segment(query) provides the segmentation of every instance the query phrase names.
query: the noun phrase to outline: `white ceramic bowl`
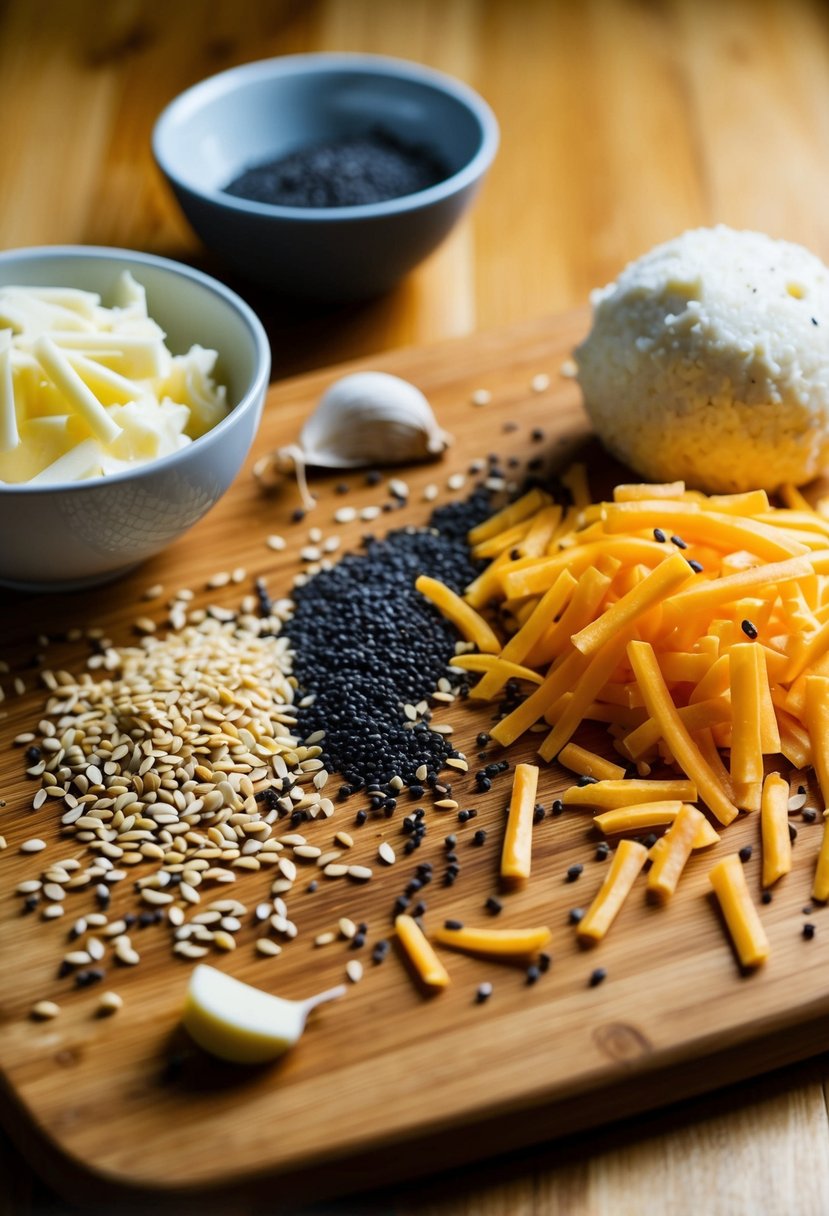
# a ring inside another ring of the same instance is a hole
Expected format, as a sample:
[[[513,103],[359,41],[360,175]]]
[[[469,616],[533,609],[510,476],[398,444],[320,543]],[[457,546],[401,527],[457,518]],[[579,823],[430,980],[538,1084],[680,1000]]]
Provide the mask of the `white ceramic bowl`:
[[[71,286],[100,293],[106,303],[121,272],[127,270],[146,288],[149,313],[164,329],[172,353],[184,353],[195,343],[219,352],[215,378],[227,385],[232,411],[216,427],[178,452],[124,472],[80,482],[46,486],[0,484],[0,584],[31,590],[69,589],[106,581],[138,564],[184,533],[216,503],[235,477],[248,452],[259,424],[270,372],[270,345],[260,321],[245,302],[221,283],[185,265],[143,253],[115,249],[78,246],[49,246],[0,252],[0,285]]]
[[[463,82],[414,62],[369,54],[318,53],[286,56],[245,64],[199,82],[172,101],[160,116],[153,132],[153,153],[191,224],[206,244],[242,274],[284,295],[341,301],[371,297],[387,290],[439,245],[472,202],[495,155],[500,137],[496,118],[484,100]],[[246,169],[315,143],[363,133],[379,125],[405,143],[430,147],[447,165],[447,177],[427,189],[378,203],[339,207],[305,208],[258,202],[228,194],[224,187]]]

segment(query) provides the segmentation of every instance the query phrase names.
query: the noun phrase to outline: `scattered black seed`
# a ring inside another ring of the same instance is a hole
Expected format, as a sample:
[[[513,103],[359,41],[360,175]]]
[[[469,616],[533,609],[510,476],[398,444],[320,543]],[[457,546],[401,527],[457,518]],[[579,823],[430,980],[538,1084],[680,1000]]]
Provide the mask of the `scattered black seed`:
[[[318,889],[318,880],[315,879],[310,882],[306,888],[306,892],[313,893]]]
[[[344,495],[349,493],[350,489],[349,484],[342,482],[335,484],[335,493],[338,495]]]
[[[554,818],[560,816],[564,810],[564,806],[563,801],[559,799],[555,799],[552,803],[551,808],[551,814]]]
[[[753,640],[757,638],[758,634],[757,628],[748,618],[741,621],[741,628],[746,636]]]
[[[530,437],[533,442],[541,442],[545,437],[545,431],[541,428],[537,427],[532,429]]]
[[[468,821],[472,816],[472,812],[468,810],[460,810],[457,815],[458,822],[464,823]]]
[[[452,849],[456,846],[457,842],[457,837],[454,833],[446,836],[444,840],[444,843],[447,849]]]
[[[76,987],[81,988],[87,987],[102,980],[105,974],[103,970],[98,968],[92,968],[79,971],[74,976]]]
[[[382,480],[382,474],[379,470],[373,469],[367,472],[364,478],[365,484],[372,487],[378,485]]]
[[[657,542],[661,543],[665,543],[666,539],[666,534],[658,527],[653,529],[654,538]]]
[[[471,841],[472,845],[480,847],[484,845],[488,836],[484,829],[477,829],[474,834]]]
[[[771,903],[773,899],[772,891],[767,890],[762,893],[761,897],[761,901],[765,906]]]
[[[688,565],[694,572],[698,573],[703,572],[704,568],[701,563],[693,559],[688,559]]]
[[[790,839],[792,843],[796,840],[797,836],[797,830],[793,824],[789,822],[788,828]]]
[[[545,817],[545,809],[543,805],[538,804],[534,807],[533,818],[533,823],[536,824],[540,823]]]
[[[581,876],[584,866],[580,863],[575,863],[568,868],[566,878],[567,882],[574,882]]]
[[[540,977],[541,972],[539,967],[533,963],[527,969],[525,974],[526,978],[526,982],[528,985],[532,985],[536,983]]]
[[[39,747],[31,745],[26,749],[25,756],[26,761],[31,765],[37,764],[42,759],[42,753]]]
[[[605,842],[600,842],[597,846],[595,856],[596,860],[603,861],[609,857],[611,851],[609,845]]]
[[[395,901],[393,913],[394,915],[398,915],[407,912],[410,905],[410,899],[402,894]]]
[[[383,938],[375,944],[372,950],[372,961],[376,964],[383,962],[387,955],[389,950],[389,942]]]
[[[502,911],[503,905],[501,901],[496,896],[490,896],[486,899],[484,907],[487,911],[494,915],[498,915]]]
[[[753,847],[750,845],[745,845],[739,851],[739,857],[742,863],[748,862],[751,858],[753,851]]]
[[[448,930],[461,930],[463,927],[463,922],[456,919],[448,919],[444,921],[444,928]]]
[[[476,792],[488,792],[491,788],[491,780],[485,773],[481,772],[476,774]]]
[[[685,549],[688,547],[686,543],[682,538],[676,535],[672,535],[670,539],[677,547],[681,549]]]
[[[807,792],[806,787],[802,785],[798,785],[796,793],[801,794],[806,794]]]
[[[72,964],[63,959],[58,967],[57,978],[61,979],[65,978],[74,971]]]
[[[546,952],[540,952],[538,959],[538,964],[540,972],[544,973],[548,972],[552,963],[552,956]]]
[[[583,918],[585,914],[585,908],[575,907],[569,910],[568,917],[568,922],[574,925],[578,924]]]
[[[811,940],[815,937],[816,927],[813,922],[805,922],[802,927],[802,935],[805,940]]]
[[[411,909],[411,915],[416,918],[422,917],[427,912],[427,907],[426,902],[420,901]]]
[[[148,927],[154,923],[155,923],[153,912],[141,912],[138,917],[138,924],[140,928]]]
[[[491,741],[491,736],[486,732],[481,732],[477,735],[476,744],[479,749],[486,748]]]
[[[578,787],[585,787],[589,785],[597,783],[597,778],[587,775],[580,775],[578,778],[576,783]]]
[[[658,837],[655,833],[650,833],[644,837],[642,842],[645,847],[649,849],[653,847],[656,842]]]
[[[600,967],[595,969],[590,975],[589,984],[590,987],[595,987],[602,983],[606,979],[607,975],[606,969]]]
[[[814,823],[817,817],[817,811],[813,808],[804,808],[802,812],[802,818],[805,823]]]
[[[367,821],[368,815],[366,810],[362,809],[358,811],[355,817],[355,823],[361,827]]]
[[[360,949],[365,945],[366,935],[364,931],[362,932],[358,931],[350,941],[350,949]]]
[[[302,521],[305,517],[305,513],[304,509],[300,508],[295,508],[291,514],[291,521],[295,523],[303,522]]]
[[[493,990],[493,986],[491,982],[486,981],[479,985],[476,992],[476,1003],[484,1003],[491,997]]]

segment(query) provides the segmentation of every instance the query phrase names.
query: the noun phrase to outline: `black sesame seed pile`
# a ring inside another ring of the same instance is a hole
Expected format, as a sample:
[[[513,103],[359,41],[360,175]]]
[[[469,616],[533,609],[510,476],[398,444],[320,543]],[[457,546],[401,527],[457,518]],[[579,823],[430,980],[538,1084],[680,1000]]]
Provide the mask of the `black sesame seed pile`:
[[[455,651],[456,631],[413,587],[420,572],[439,579],[459,593],[479,572],[470,559],[465,539],[467,532],[491,512],[489,493],[479,489],[465,501],[440,507],[432,515],[428,529],[405,528],[391,532],[384,540],[368,539],[363,553],[347,555],[331,569],[317,574],[294,593],[295,613],[284,629],[295,651],[294,672],[304,695],[314,694],[313,704],[298,710],[298,730],[304,737],[319,729],[325,731],[323,761],[327,769],[341,773],[353,792],[373,783],[386,784],[397,775],[408,785],[416,784],[416,770],[423,764],[436,775],[454,750],[447,738],[431,730],[426,720],[407,724],[402,705],[415,705],[433,692]]]

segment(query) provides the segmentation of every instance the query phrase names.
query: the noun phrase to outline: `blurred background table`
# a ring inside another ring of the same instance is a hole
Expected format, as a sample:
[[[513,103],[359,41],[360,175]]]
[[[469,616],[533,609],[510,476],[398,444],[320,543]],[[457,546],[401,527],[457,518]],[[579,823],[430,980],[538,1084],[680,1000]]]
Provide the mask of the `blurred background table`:
[[[612,279],[627,260],[688,227],[720,222],[802,242],[829,262],[829,7],[820,0],[249,0],[61,0],[0,0],[0,248],[49,243],[87,243],[133,247],[191,262],[231,282],[260,311],[272,337],[275,378],[381,350],[488,329],[585,304],[590,289]],[[419,60],[468,81],[490,101],[501,123],[502,148],[473,214],[441,249],[393,294],[367,304],[329,311],[276,303],[228,275],[193,238],[152,162],[149,143],[153,120],[172,96],[206,75],[255,58],[315,50],[368,51]],[[641,1216],[650,1212],[814,1216],[829,1212],[829,1121],[825,1102],[829,1059],[821,1058],[720,1094],[440,1178],[326,1206],[325,1214],[382,1213],[407,1216]],[[0,1216],[64,1216],[82,1211],[54,1194],[49,1179],[36,1178],[0,1133]],[[274,1209],[264,1202],[238,1216],[265,1216]]]

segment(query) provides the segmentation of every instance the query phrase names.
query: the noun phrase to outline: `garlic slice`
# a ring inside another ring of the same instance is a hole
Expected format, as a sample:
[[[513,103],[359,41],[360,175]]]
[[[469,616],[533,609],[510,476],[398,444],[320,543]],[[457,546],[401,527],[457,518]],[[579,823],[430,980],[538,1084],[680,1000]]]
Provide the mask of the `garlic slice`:
[[[388,373],[368,371],[350,374],[333,383],[322,396],[316,409],[303,426],[298,443],[280,449],[274,454],[279,467],[295,469],[305,508],[315,505],[304,477],[305,466],[342,469],[415,462],[440,457],[452,439],[439,425],[425,395],[408,381]]]

